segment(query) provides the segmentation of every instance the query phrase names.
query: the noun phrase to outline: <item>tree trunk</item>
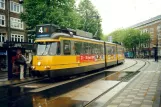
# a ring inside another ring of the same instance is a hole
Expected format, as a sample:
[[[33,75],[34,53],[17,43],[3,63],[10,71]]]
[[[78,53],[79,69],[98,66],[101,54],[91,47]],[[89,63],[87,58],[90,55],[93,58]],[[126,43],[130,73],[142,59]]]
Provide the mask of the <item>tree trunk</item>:
[[[134,48],[132,48],[133,57],[133,59],[135,55],[134,54]]]
[[[134,46],[134,58],[136,58],[136,46]]]

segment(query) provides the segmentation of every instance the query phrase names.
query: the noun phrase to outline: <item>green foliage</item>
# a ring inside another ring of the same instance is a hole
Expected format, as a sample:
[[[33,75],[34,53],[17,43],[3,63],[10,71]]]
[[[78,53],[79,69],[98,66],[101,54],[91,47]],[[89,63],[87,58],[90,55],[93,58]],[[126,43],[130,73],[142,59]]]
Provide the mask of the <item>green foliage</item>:
[[[112,36],[113,38],[113,42],[116,43],[123,43],[124,47],[133,52],[134,56],[136,55],[136,49],[140,50],[139,51],[143,49],[142,45],[143,46],[145,44],[151,43],[150,42],[150,34],[148,33],[142,33],[138,30],[134,29],[129,28],[131,29],[120,29],[113,32],[108,35],[108,36]]]
[[[113,37],[113,41],[116,42],[120,43],[120,42],[124,44],[125,47],[131,49],[129,48],[137,47],[141,44],[147,44],[149,42],[150,38],[150,34],[148,33],[142,33],[138,30],[134,29],[129,28],[131,29],[120,29],[113,32],[108,35],[108,36],[112,36]]]
[[[94,35],[96,39],[101,39],[102,37],[101,21],[101,20],[100,16],[98,12],[95,8],[93,4],[92,4],[90,0],[82,0],[79,5],[78,7],[78,11],[81,17],[81,22],[79,28],[80,29],[84,30],[85,31],[93,33],[93,35]]]
[[[73,0],[47,0],[46,2],[43,0],[25,0],[24,4],[25,12],[23,13],[21,13],[21,17],[22,21],[23,21],[27,24],[27,28],[30,29],[34,29],[36,25],[41,24],[45,24],[52,23],[63,27],[76,28],[78,27],[78,24],[80,20],[79,15],[75,10],[75,1]]]
[[[125,30],[125,34],[123,40],[124,41],[122,41],[125,47],[130,49],[131,48],[135,48],[140,45],[138,44],[141,42],[139,42],[141,37],[140,36],[140,31],[133,29],[127,29]]]
[[[33,29],[39,24],[54,24],[64,27],[76,29],[85,30],[85,31],[93,33],[93,35],[97,34],[95,38],[99,39],[102,37],[101,20],[98,12],[93,5],[89,0],[84,0],[80,2],[78,9],[76,8],[75,4],[75,0],[33,0],[25,0],[25,1],[23,4],[25,11],[24,13],[21,13],[21,19],[26,23],[27,27],[27,29]]]
[[[113,37],[113,42],[117,43],[121,43],[123,41],[124,37],[125,34],[126,36],[126,32],[125,29],[119,29],[113,32],[106,36],[111,36]],[[107,37],[107,38],[108,38],[109,37]]]

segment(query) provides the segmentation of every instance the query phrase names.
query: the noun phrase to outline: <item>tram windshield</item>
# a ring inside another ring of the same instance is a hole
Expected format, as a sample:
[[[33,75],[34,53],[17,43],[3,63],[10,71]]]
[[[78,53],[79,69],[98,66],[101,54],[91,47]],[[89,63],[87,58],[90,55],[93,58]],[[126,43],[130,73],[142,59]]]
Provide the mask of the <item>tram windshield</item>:
[[[39,55],[59,55],[60,53],[60,42],[38,42],[37,45],[37,50],[36,54]]]

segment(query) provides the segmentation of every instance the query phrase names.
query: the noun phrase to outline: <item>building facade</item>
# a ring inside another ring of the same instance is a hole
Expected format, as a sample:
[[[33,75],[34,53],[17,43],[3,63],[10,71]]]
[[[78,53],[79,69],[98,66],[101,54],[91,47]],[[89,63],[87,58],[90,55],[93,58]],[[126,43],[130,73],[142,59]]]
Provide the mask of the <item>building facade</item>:
[[[21,21],[20,17],[20,13],[24,11],[23,7],[20,3],[19,5],[19,0],[0,0],[0,44],[1,44],[6,41],[6,40],[16,42],[26,42],[27,40],[25,30],[25,26],[24,22]],[[3,45],[0,45],[0,47],[1,46]]]
[[[146,54],[154,55],[154,48],[157,47],[158,47],[158,55],[161,56],[161,15],[159,15],[157,16],[147,20],[134,25],[129,28],[133,28],[138,29],[142,32],[145,32],[150,33],[150,39],[151,37],[150,43],[146,44],[144,44],[144,48],[146,52]],[[148,52],[149,50],[150,52],[150,53]]]
[[[20,16],[21,12],[24,12],[24,8],[23,8],[22,4],[19,3],[19,0],[0,0],[0,71],[7,71],[8,69],[8,58],[9,53],[8,49],[11,48],[24,48],[25,50],[24,55],[26,56],[27,62],[27,63],[31,63],[30,62],[32,58],[33,50],[32,52],[33,46],[33,40],[32,39],[28,39],[28,35],[26,31],[25,24],[25,23],[21,21]],[[12,46],[8,47],[4,46],[8,43],[12,44]],[[31,42],[32,42],[32,43],[28,43]],[[11,50],[14,51],[16,50]]]

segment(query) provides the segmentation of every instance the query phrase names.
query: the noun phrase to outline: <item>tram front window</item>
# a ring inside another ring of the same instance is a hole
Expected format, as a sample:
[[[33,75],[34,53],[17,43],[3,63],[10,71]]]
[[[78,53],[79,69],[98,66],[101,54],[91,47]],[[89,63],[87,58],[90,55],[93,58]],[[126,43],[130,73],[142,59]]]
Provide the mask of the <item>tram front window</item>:
[[[46,43],[42,42],[38,42],[40,43],[36,43],[38,44],[37,47],[37,55],[59,55],[60,53],[60,43],[58,42],[44,42]]]

